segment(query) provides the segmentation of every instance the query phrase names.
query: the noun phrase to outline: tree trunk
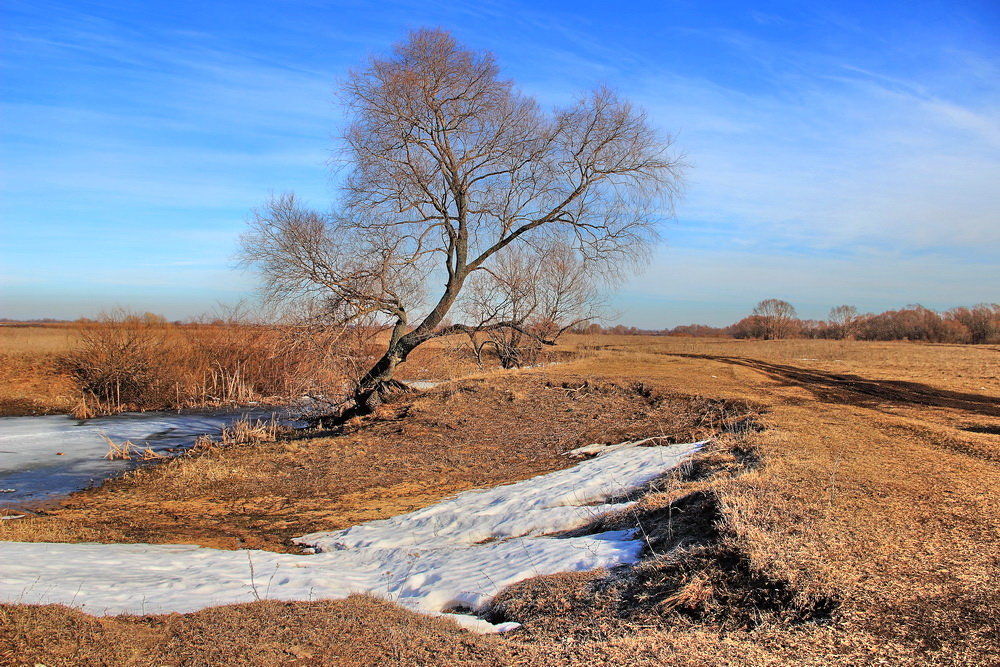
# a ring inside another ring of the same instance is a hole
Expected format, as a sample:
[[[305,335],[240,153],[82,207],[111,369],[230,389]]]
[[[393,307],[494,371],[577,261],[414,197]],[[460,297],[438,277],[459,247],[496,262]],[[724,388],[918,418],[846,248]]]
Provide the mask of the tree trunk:
[[[406,389],[406,385],[392,378],[399,363],[404,362],[409,353],[420,343],[409,339],[408,335],[391,343],[386,352],[358,382],[354,397],[355,404],[351,412],[355,414],[369,414],[382,403],[386,396]]]
[[[444,294],[434,308],[414,330],[402,335],[405,325],[401,319],[395,327],[385,354],[371,367],[359,381],[354,396],[355,405],[342,415],[342,420],[351,416],[370,414],[383,402],[386,396],[408,389],[405,384],[393,379],[396,367],[407,359],[410,352],[424,342],[434,337],[434,331],[444,319],[455,301],[468,271],[464,267],[455,273],[446,285]]]

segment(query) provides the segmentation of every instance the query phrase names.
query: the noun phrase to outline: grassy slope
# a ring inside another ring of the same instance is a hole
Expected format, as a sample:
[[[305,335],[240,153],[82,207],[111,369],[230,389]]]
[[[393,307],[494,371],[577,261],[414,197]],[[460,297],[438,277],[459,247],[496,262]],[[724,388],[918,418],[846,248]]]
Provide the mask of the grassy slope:
[[[641,568],[648,595],[636,596],[636,581],[577,574],[522,584],[502,596],[505,615],[527,621],[525,631],[502,637],[476,637],[366,598],[311,604],[260,603],[150,619],[95,619],[60,608],[0,607],[0,655],[27,663],[196,664],[226,660],[231,664],[336,664],[387,660],[408,663],[672,662],[678,664],[869,663],[874,662],[988,664],[1000,657],[994,615],[1000,534],[998,503],[1000,444],[1000,353],[995,348],[797,341],[753,343],[603,337],[570,341],[589,355],[571,364],[538,370],[554,382],[607,378],[623,386],[639,380],[668,395],[689,394],[765,403],[765,432],[742,434],[740,448],[752,448],[763,464],[728,473],[680,479],[648,497],[643,507],[653,527],[657,513],[692,491],[712,500],[719,523],[714,543],[689,545],[683,559],[653,558]],[[263,453],[270,480],[322,470],[322,453],[335,452],[370,468],[383,456],[425,484],[393,496],[398,479],[374,473],[332,498],[307,485],[316,514],[304,517],[325,527],[381,515],[373,499],[391,499],[381,511],[392,513],[462,488],[519,478],[562,464],[554,455],[564,445],[599,438],[624,414],[636,416],[629,428],[693,434],[721,416],[717,404],[673,399],[656,409],[625,393],[597,396],[577,413],[567,413],[544,438],[556,409],[577,409],[559,396],[532,409],[532,399],[544,392],[535,381],[505,378],[498,387],[418,398],[410,414],[333,440],[300,441],[172,464],[141,478],[74,499],[66,510],[32,524],[4,527],[6,540],[34,530],[43,539],[75,539],[105,530],[93,517],[119,501],[125,506],[188,464],[204,467],[199,474],[216,479],[202,491],[258,504],[237,470]],[[785,611],[807,608],[810,600],[835,601],[831,621],[801,623],[746,592],[770,586],[786,590]],[[386,447],[403,440],[418,452],[408,472],[400,451]],[[261,525],[289,515],[254,504]],[[138,537],[148,520],[141,512],[134,519],[136,536],[120,527],[118,540]],[[166,541],[189,541],[176,527],[157,529]],[[226,530],[239,511],[212,517]],[[703,417],[666,418],[695,406]],[[266,545],[278,549],[285,535],[277,531]],[[528,438],[511,437],[523,421]],[[691,511],[693,522],[714,516]],[[484,402],[497,407],[475,416]],[[155,502],[142,509],[152,519]],[[278,456],[278,447],[298,449]]]

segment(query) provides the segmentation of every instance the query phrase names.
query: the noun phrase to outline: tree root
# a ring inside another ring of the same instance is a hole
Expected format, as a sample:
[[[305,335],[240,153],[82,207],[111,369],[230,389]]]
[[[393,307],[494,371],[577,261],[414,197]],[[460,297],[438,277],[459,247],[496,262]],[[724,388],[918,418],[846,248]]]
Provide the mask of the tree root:
[[[391,379],[386,381],[380,382],[371,388],[356,391],[352,401],[347,404],[345,408],[338,413],[310,417],[307,421],[309,427],[334,429],[340,427],[349,420],[358,417],[364,417],[372,414],[391,397],[412,391],[410,386],[398,380]]]

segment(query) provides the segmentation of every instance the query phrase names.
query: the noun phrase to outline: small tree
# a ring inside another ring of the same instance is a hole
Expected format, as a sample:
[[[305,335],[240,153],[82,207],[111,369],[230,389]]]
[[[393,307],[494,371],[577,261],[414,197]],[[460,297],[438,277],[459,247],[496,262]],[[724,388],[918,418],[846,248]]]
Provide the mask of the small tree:
[[[552,344],[566,331],[599,316],[601,304],[600,292],[588,272],[586,265],[571,248],[563,244],[536,248],[513,247],[499,253],[492,269],[473,274],[463,295],[461,308],[467,320],[476,324],[467,331],[477,362],[482,365],[484,352],[491,350],[504,368],[512,368],[536,362],[543,345]],[[497,322],[515,322],[517,326],[492,327]]]
[[[751,315],[759,329],[759,337],[766,340],[787,338],[795,332],[797,321],[795,308],[786,301],[775,299],[766,299],[758,303],[754,308]]]
[[[524,317],[482,313],[468,322],[441,326],[472,277],[498,268],[507,253],[521,247],[545,264],[551,260],[544,248],[564,248],[575,256],[586,275],[614,281],[645,260],[659,220],[670,214],[683,163],[669,153],[671,140],[655,132],[643,113],[604,87],[581,97],[574,105],[548,113],[502,78],[491,53],[468,51],[442,30],[417,30],[387,57],[372,57],[365,68],[352,72],[342,90],[350,120],[343,138],[349,167],[340,204],[330,215],[306,209],[290,194],[273,199],[255,214],[241,243],[244,260],[261,271],[265,295],[275,301],[301,300],[324,303],[346,322],[374,315],[391,326],[384,354],[358,379],[353,397],[357,412],[370,411],[397,383],[393,372],[416,347],[437,336],[507,330],[550,343],[549,333],[527,326]]]
[[[849,338],[855,335],[860,318],[856,307],[848,305],[842,305],[831,308],[828,319],[832,331],[833,337],[840,339]]]

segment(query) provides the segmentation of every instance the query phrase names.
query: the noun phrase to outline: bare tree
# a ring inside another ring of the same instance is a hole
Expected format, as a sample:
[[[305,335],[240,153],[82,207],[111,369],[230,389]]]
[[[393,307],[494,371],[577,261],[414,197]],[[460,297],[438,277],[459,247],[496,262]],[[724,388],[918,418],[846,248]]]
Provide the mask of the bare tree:
[[[543,345],[552,345],[565,331],[600,316],[603,304],[599,290],[585,263],[572,248],[563,243],[536,248],[513,246],[498,253],[491,267],[471,276],[461,299],[460,308],[467,321],[477,323],[467,331],[477,362],[482,366],[484,351],[492,351],[504,368],[513,368],[536,362]],[[492,325],[504,321],[513,325],[495,329]]]
[[[969,341],[974,344],[994,342],[1000,339],[1000,304],[992,303],[980,303],[971,308],[961,307],[950,309],[946,314],[947,318],[961,324],[967,328],[969,333]]]
[[[756,318],[760,331],[760,337],[766,340],[786,338],[795,332],[797,317],[794,307],[786,301],[771,298],[761,301],[754,307],[751,317]]]
[[[419,345],[438,335],[511,329],[546,341],[546,335],[529,330],[519,318],[479,317],[477,322],[442,325],[472,275],[490,271],[511,248],[569,247],[589,274],[613,279],[644,261],[658,221],[671,213],[683,164],[670,153],[671,140],[652,129],[644,113],[603,87],[585,95],[570,106],[548,113],[502,78],[491,53],[463,49],[446,31],[415,30],[386,57],[372,57],[364,68],[350,73],[342,92],[350,119],[343,140],[348,165],[342,200],[331,215],[305,209],[290,194],[273,199],[254,215],[242,244],[244,260],[261,271],[266,297],[282,300],[322,299],[347,321],[376,314],[392,326],[384,354],[360,377],[353,395],[357,411],[371,410],[394,386],[393,371]],[[440,291],[429,293],[439,279]]]
[[[848,305],[842,305],[831,308],[828,318],[829,323],[833,329],[836,337],[840,339],[853,337],[856,332],[857,326],[859,322],[859,314],[856,307]]]

